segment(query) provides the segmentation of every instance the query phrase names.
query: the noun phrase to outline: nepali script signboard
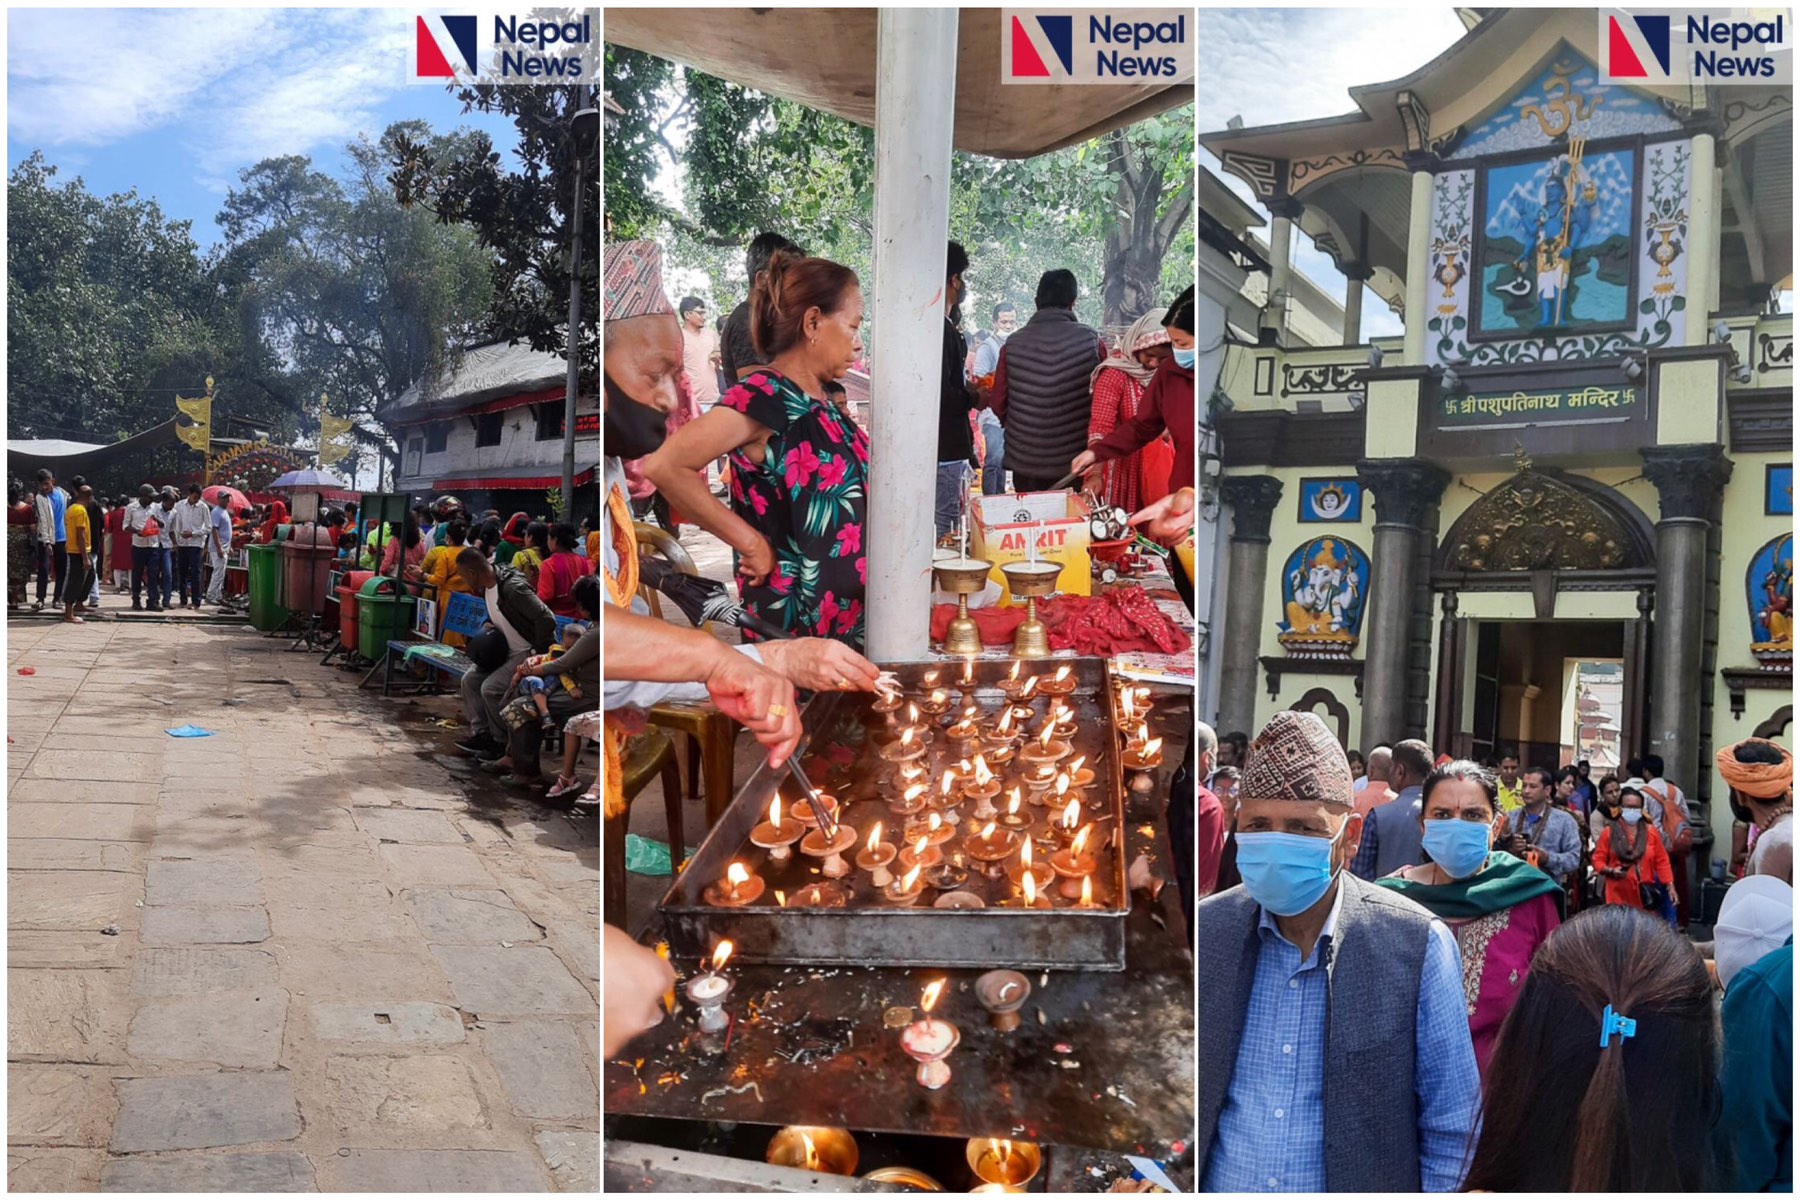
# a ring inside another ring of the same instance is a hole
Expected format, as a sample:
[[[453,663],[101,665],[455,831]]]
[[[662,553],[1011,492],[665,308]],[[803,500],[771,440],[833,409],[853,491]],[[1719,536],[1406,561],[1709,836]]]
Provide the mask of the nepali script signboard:
[[[1445,395],[1438,400],[1440,426],[1447,428],[1505,428],[1526,425],[1564,424],[1629,419],[1640,405],[1639,389],[1635,386],[1607,387],[1592,385],[1580,388]]]

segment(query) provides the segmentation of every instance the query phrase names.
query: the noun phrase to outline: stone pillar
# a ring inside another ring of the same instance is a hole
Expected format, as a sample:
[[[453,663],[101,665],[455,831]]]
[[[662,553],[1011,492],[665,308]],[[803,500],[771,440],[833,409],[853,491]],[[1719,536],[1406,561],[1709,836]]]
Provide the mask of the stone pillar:
[[[1303,205],[1289,197],[1280,197],[1271,202],[1269,207],[1273,216],[1271,227],[1269,297],[1261,319],[1262,329],[1274,331],[1277,344],[1284,342],[1287,331],[1287,301],[1291,283],[1291,258],[1294,224],[1303,211]]]
[[[1265,616],[1263,612],[1272,514],[1282,494],[1282,481],[1268,476],[1227,476],[1222,483],[1222,497],[1232,510],[1232,531],[1229,543],[1228,579],[1231,594],[1225,601],[1224,629],[1218,648],[1221,665],[1217,729],[1222,733],[1240,729],[1254,737],[1260,650]]]
[[[1690,345],[1703,345],[1711,339],[1711,325],[1717,294],[1715,290],[1719,259],[1720,215],[1715,184],[1715,139],[1711,133],[1699,132],[1691,140],[1688,243],[1688,293],[1685,314],[1684,343]]]
[[[1702,689],[1712,685],[1703,670],[1703,645],[1708,604],[1708,545],[1710,532],[1717,521],[1722,490],[1731,477],[1733,464],[1718,444],[1650,447],[1643,450],[1644,476],[1658,489],[1660,514],[1656,527],[1656,581],[1649,696],[1649,750],[1664,757],[1667,777],[1691,795],[1699,793],[1699,781],[1711,766],[1702,761]]]
[[[1349,263],[1343,269],[1347,282],[1343,327],[1343,344],[1347,346],[1360,344],[1363,301],[1366,282],[1372,277],[1372,269],[1360,263]]]
[[[1426,300],[1429,282],[1431,217],[1435,158],[1412,154],[1407,160],[1411,171],[1411,202],[1408,234],[1404,312],[1405,323],[1403,353],[1404,365],[1424,365],[1429,307]]]
[[[1442,468],[1421,459],[1364,460],[1358,463],[1358,477],[1375,501],[1376,517],[1371,554],[1371,576],[1365,631],[1362,743],[1366,748],[1424,734],[1424,730],[1409,727],[1406,683],[1415,653],[1412,624],[1422,562],[1421,543],[1432,539],[1431,517],[1450,477]]]

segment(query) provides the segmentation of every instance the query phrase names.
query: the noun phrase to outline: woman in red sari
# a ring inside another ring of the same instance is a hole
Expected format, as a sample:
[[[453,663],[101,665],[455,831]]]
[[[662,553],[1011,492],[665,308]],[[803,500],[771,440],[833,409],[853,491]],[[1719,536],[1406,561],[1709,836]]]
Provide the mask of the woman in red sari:
[[[539,570],[537,590],[540,599],[559,617],[576,617],[582,615],[574,597],[575,583],[590,571],[586,556],[575,551],[578,539],[574,526],[558,522],[550,532],[551,555],[543,563]]]
[[[111,540],[111,548],[107,564],[107,572],[113,581],[116,592],[123,593],[129,590],[132,544],[124,526],[126,504],[122,499],[105,515],[104,530]]]
[[[284,501],[276,500],[271,503],[268,517],[261,527],[258,539],[259,544],[271,544],[277,539],[277,527],[290,523],[288,509]]]
[[[510,565],[514,556],[526,546],[526,531],[531,519],[524,512],[515,512],[508,520],[502,532],[502,539],[494,554],[493,559],[496,566]]]
[[[1091,379],[1092,403],[1088,441],[1090,445],[1100,442],[1138,415],[1152,376],[1170,352],[1170,337],[1162,325],[1166,310],[1159,307],[1148,310],[1132,325],[1113,354],[1096,369]],[[1167,494],[1174,449],[1165,434],[1130,454],[1103,463],[1100,467],[1100,492],[1104,502],[1133,514]]]

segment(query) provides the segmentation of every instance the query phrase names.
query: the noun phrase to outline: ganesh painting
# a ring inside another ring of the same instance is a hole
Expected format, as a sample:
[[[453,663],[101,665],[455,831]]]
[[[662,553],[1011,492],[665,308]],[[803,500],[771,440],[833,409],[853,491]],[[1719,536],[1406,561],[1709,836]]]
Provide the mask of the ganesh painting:
[[[1348,656],[1358,642],[1369,587],[1370,567],[1367,555],[1350,541],[1335,537],[1321,537],[1303,544],[1288,559],[1283,574],[1283,608],[1286,620],[1279,625],[1278,641],[1291,652],[1315,656]]]
[[[1784,664],[1791,661],[1793,648],[1793,625],[1792,534],[1784,534],[1764,545],[1753,558],[1746,580],[1752,629],[1752,652],[1759,661],[1766,664]]]

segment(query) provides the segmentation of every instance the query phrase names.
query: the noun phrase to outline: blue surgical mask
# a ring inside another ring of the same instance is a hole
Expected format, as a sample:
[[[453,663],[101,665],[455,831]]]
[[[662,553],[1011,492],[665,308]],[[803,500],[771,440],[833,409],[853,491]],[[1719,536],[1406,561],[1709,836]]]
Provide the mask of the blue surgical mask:
[[[1643,811],[1640,809],[1624,809],[1622,815],[1624,821],[1628,824],[1634,825],[1641,821],[1643,816]]]
[[[1455,879],[1466,879],[1477,873],[1485,863],[1490,851],[1490,828],[1486,823],[1454,819],[1425,820],[1422,844],[1435,863]]]
[[[1293,916],[1308,910],[1324,896],[1335,876],[1331,857],[1343,830],[1329,839],[1281,832],[1237,833],[1237,866],[1246,890],[1263,908],[1278,916]]]
[[[1193,348],[1183,349],[1177,348],[1172,351],[1175,362],[1180,366],[1187,369],[1191,369],[1195,366],[1197,358],[1197,350]]]

